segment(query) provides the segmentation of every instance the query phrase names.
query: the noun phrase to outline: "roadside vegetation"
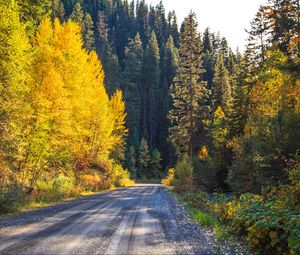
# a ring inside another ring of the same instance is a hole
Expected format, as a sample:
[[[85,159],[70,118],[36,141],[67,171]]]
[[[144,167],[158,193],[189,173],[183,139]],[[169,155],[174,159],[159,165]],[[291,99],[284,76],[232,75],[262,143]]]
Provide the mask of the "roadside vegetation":
[[[74,0],[0,0],[0,213],[17,211],[31,204],[41,205],[91,192],[132,184],[131,178],[151,181],[163,178],[163,184],[174,186],[176,191],[190,207],[192,217],[202,225],[212,226],[217,234],[225,237],[228,231],[245,237],[251,250],[258,254],[300,254],[300,85],[300,9],[298,0],[268,0],[266,4],[260,7],[252,21],[245,52],[231,49],[226,38],[208,28],[199,34],[198,19],[194,12],[190,12],[179,27],[175,11],[166,13],[163,2],[154,7],[145,1],[103,0],[88,1]]]

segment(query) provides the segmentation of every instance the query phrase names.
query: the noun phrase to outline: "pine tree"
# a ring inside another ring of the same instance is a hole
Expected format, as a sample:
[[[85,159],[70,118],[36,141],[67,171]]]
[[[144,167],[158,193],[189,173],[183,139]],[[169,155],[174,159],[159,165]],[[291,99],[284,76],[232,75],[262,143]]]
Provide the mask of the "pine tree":
[[[150,178],[161,178],[162,176],[162,166],[161,164],[162,160],[161,155],[159,151],[160,150],[154,149],[151,153],[151,160],[149,164],[149,172]]]
[[[271,37],[270,25],[271,27],[270,21],[266,12],[265,7],[261,6],[255,17],[251,22],[251,27],[250,31],[248,31],[249,36],[248,40],[248,44],[247,46],[248,50],[252,51],[253,57],[255,62],[253,64],[257,66],[262,64],[264,62],[265,56],[267,50],[270,45],[271,40],[270,35]]]
[[[228,136],[229,132],[225,114],[220,106],[219,105],[213,115],[213,118],[211,127],[211,131],[212,143],[214,151],[214,157],[216,169],[216,171],[218,182],[219,187],[225,188],[225,182],[227,175],[228,172],[227,167],[227,153],[228,149],[226,147],[226,143],[228,139]]]
[[[120,88],[121,84],[121,68],[120,68],[118,56],[115,54],[114,50],[111,46],[106,43],[102,46],[102,50],[100,56],[103,63],[103,67],[106,74],[105,77],[105,83],[108,94],[111,95],[118,89]]]
[[[208,82],[208,88],[210,88],[212,87],[212,83],[214,70],[214,51],[211,39],[211,35],[208,27],[204,32],[203,39],[203,63],[206,71],[203,77],[204,80]]]
[[[160,68],[160,54],[158,45],[155,34],[156,33],[152,32],[144,55],[142,71],[143,75],[143,93],[142,97],[143,103],[143,123],[142,127],[143,131],[143,135],[148,138],[151,146],[157,146],[158,113],[158,105],[157,98],[159,98],[159,92]]]
[[[82,8],[81,4],[78,2],[75,6],[72,12],[72,13],[69,18],[74,22],[77,23],[82,29],[84,26],[84,16],[85,16],[83,11]]]
[[[101,51],[104,45],[104,44],[108,43],[108,27],[106,19],[106,16],[104,12],[103,11],[99,11],[98,13],[97,32],[97,48],[100,55],[101,57]]]
[[[64,21],[65,17],[65,11],[64,6],[61,0],[53,0],[52,7],[52,19],[54,22],[55,18],[57,18],[62,22]]]
[[[40,1],[32,0],[18,0],[16,1],[20,7],[20,17],[21,21],[27,24],[27,31],[30,37],[32,37],[40,22],[47,17],[51,16],[52,6],[52,0],[38,0]]]
[[[201,121],[207,117],[208,109],[206,102],[208,97],[207,83],[202,81],[202,76],[205,70],[202,68],[201,43],[200,36],[197,31],[198,25],[196,21],[196,16],[194,13],[190,13],[183,23],[181,39],[181,46],[179,50],[179,65],[177,74],[174,80],[173,90],[171,94],[173,101],[173,108],[170,112],[170,119],[172,122],[172,126],[170,129],[170,137],[173,144],[178,147],[180,151],[188,152],[191,158],[193,155],[193,151],[196,145],[195,142],[195,136],[201,126]]]
[[[213,109],[211,110],[215,111],[219,105],[223,109],[227,117],[230,109],[231,97],[231,86],[228,72],[224,64],[223,56],[220,52],[217,57],[217,58],[214,70],[213,86],[212,91],[212,101]]]
[[[171,34],[164,49],[162,50],[163,52],[161,60],[161,72],[160,91],[161,91],[159,99],[159,118],[158,141],[158,148],[162,155],[163,159],[163,165],[165,166],[169,164],[170,152],[171,151],[170,144],[165,137],[168,137],[168,130],[170,125],[170,121],[168,119],[168,114],[171,106],[170,89],[178,67],[178,60],[179,56],[178,49],[175,47],[173,38]]]
[[[132,41],[131,39],[125,50],[126,59],[125,63],[125,67],[122,75],[123,81],[122,90],[124,91],[124,95],[126,103],[126,112],[128,113],[127,118],[126,124],[129,130],[129,144],[132,144],[131,141],[135,133],[140,131],[141,119],[141,111],[142,113],[141,104],[141,76],[143,52],[142,43],[138,33]],[[137,149],[137,147],[134,148]]]
[[[91,16],[89,13],[85,13],[84,19],[83,22],[83,29],[82,33],[83,33],[84,46],[88,51],[94,50],[94,45],[95,41],[94,36],[94,24]]]
[[[149,154],[149,150],[147,141],[143,138],[141,141],[140,147],[139,149],[138,168],[138,177],[143,178],[148,177],[149,175],[149,166],[151,158]]]

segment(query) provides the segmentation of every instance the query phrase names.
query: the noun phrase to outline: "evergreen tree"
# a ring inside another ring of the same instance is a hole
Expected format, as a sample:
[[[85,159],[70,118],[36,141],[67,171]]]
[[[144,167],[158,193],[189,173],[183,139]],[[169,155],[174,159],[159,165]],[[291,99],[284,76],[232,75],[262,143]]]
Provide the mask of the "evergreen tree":
[[[156,33],[152,32],[144,55],[142,71],[143,75],[143,93],[142,97],[143,105],[143,121],[142,123],[143,135],[149,139],[150,145],[156,147],[157,145],[158,116],[158,103],[157,98],[159,98],[160,93],[159,89],[160,71],[160,54],[158,45],[155,34]]]
[[[62,22],[64,21],[65,17],[65,11],[64,6],[61,0],[53,0],[52,7],[52,19],[54,22],[55,18],[57,18]]]
[[[69,18],[74,22],[77,23],[82,29],[84,26],[84,19],[85,17],[81,4],[78,2],[75,6]]]
[[[105,83],[108,94],[111,95],[118,89],[120,88],[121,84],[121,70],[118,57],[114,52],[111,46],[106,43],[105,43],[102,48],[101,54],[100,54],[102,62],[103,62],[103,67],[106,75],[105,76]]]
[[[139,150],[138,167],[138,177],[143,178],[147,178],[149,175],[149,166],[151,159],[149,152],[148,144],[146,140],[146,139],[142,138]]]
[[[32,37],[40,22],[47,17],[51,16],[52,6],[52,0],[38,0],[40,1],[32,0],[18,0],[16,1],[20,7],[20,17],[21,21],[27,24],[27,31],[30,37]]]
[[[106,19],[106,16],[104,12],[103,11],[99,11],[98,14],[97,31],[98,36],[96,37],[97,39],[97,48],[100,55],[101,57],[101,51],[104,45],[108,43],[108,27]]]
[[[213,82],[212,95],[213,111],[215,111],[219,105],[223,109],[226,115],[229,113],[231,100],[231,86],[228,72],[224,64],[223,56],[220,52],[217,57],[217,58],[214,70],[215,70],[214,75]]]
[[[228,139],[228,136],[229,132],[227,123],[225,115],[220,106],[219,105],[213,115],[213,118],[211,127],[211,131],[212,143],[214,151],[214,156],[216,176],[218,182],[218,186],[223,188],[224,190],[225,186],[225,181],[227,177],[228,172],[227,168],[228,150],[226,146],[226,143]]]
[[[178,73],[174,80],[174,85],[172,93],[171,93],[173,101],[173,108],[170,112],[170,118],[172,122],[172,126],[170,129],[170,137],[173,144],[181,147],[177,148],[181,151],[188,152],[191,158],[193,155],[193,151],[196,146],[195,137],[201,126],[201,120],[205,119],[208,113],[207,100],[209,92],[208,92],[206,82],[201,81],[204,70],[202,67],[201,44],[200,36],[197,31],[198,26],[195,13],[191,13],[185,20],[183,24],[181,38],[181,45],[179,51],[179,62]]]
[[[162,160],[161,155],[159,151],[160,150],[154,149],[151,153],[151,160],[149,166],[150,176],[148,177],[153,178],[161,178],[162,176],[162,166],[161,164]]]
[[[126,57],[124,70],[122,74],[122,78],[123,82],[122,85],[122,89],[124,93],[126,104],[126,112],[128,113],[126,121],[126,124],[129,130],[129,134],[128,141],[127,150],[133,146],[137,150],[139,145],[135,140],[140,140],[140,135],[141,115],[142,111],[141,104],[141,75],[143,55],[143,51],[142,44],[138,33],[133,40],[130,40],[128,45],[125,50]]]
[[[158,147],[162,155],[163,161],[163,165],[166,166],[170,163],[170,153],[171,151],[170,144],[166,138],[168,137],[168,133],[170,122],[168,119],[168,114],[171,106],[170,89],[178,67],[178,49],[175,47],[173,38],[171,34],[164,49],[164,52],[161,63],[161,79],[160,86],[159,109],[160,109],[159,114],[159,120],[158,143]]]
[[[211,39],[211,35],[208,27],[204,32],[203,39],[203,63],[206,71],[203,76],[203,79],[208,82],[208,88],[210,88],[212,87],[212,83],[214,72],[214,51]]]
[[[94,49],[94,45],[95,41],[94,36],[94,24],[91,16],[89,13],[85,13],[84,19],[83,22],[83,33],[84,47],[88,50],[90,51]]]

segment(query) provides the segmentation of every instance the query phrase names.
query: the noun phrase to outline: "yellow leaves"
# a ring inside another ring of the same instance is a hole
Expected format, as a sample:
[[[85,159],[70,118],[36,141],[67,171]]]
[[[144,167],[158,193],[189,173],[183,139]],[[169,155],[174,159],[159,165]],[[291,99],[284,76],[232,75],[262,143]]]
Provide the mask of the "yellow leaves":
[[[200,160],[203,161],[204,161],[208,158],[208,154],[209,156],[208,150],[206,146],[203,146],[200,151],[198,155]]]
[[[82,48],[82,41],[80,29],[76,24],[70,21],[61,25],[57,19],[53,24],[47,19],[42,22],[35,39],[35,45],[36,59],[33,73],[35,84],[35,88],[32,98],[33,107],[35,111],[37,126],[43,127],[43,132],[47,133],[48,140],[45,149],[53,152],[60,151],[68,155],[83,169],[88,167],[90,161],[96,161],[100,159],[106,160],[115,147],[122,144],[127,131],[125,127],[125,106],[120,90],[110,100],[105,90],[104,83],[104,72],[101,64],[95,52],[88,52]]]
[[[175,179],[175,170],[174,168],[170,168],[168,171],[168,174],[166,178],[162,179],[161,183],[164,185],[169,186],[171,186]]]
[[[300,96],[299,81],[294,82],[291,75],[282,70],[282,65],[286,64],[288,60],[286,56],[282,53],[278,51],[267,52],[267,59],[260,75],[259,81],[254,85],[250,94],[252,109],[252,113],[262,116],[267,116],[272,117],[277,115],[278,111],[285,109],[290,109],[292,108],[299,112],[299,101]]]
[[[221,119],[225,117],[225,114],[222,109],[221,106],[218,106],[215,112],[214,113],[214,119]]]

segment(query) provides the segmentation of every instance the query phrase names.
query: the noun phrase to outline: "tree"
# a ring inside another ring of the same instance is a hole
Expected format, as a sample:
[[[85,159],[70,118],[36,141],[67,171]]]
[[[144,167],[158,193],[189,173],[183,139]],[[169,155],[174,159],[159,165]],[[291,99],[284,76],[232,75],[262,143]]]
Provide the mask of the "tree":
[[[31,52],[32,48],[29,43],[25,30],[25,25],[20,20],[20,15],[16,10],[18,9],[15,1],[9,0],[0,1],[0,90],[0,151],[1,171],[16,173],[16,169],[11,169],[6,165],[10,165],[11,160],[18,162],[19,151],[26,135],[26,127],[32,114],[31,104],[28,99],[31,92],[30,76],[31,66],[33,59]]]
[[[55,18],[57,18],[62,22],[64,21],[65,17],[65,11],[64,6],[61,0],[53,0],[52,7],[52,19],[54,22]]]
[[[211,127],[211,131],[212,143],[214,151],[214,156],[216,171],[217,176],[216,177],[218,180],[218,186],[224,188],[225,188],[225,182],[228,172],[227,168],[228,150],[226,146],[226,143],[228,139],[229,129],[228,131],[228,126],[226,122],[226,117],[220,106],[218,106],[218,107],[214,113]]]
[[[83,11],[82,8],[81,4],[78,2],[75,6],[69,18],[74,22],[77,23],[82,29],[84,26],[84,20],[85,16]]]
[[[102,49],[100,56],[101,60],[103,63],[103,67],[106,74],[105,77],[105,83],[108,94],[111,95],[118,89],[120,88],[121,84],[121,70],[118,57],[115,53],[113,48],[112,48],[107,42],[103,44]]]
[[[151,146],[157,146],[158,115],[158,104],[156,98],[159,98],[159,89],[160,71],[159,67],[160,61],[160,56],[159,49],[155,33],[152,31],[144,56],[142,69],[143,77],[143,93],[142,97],[143,105],[143,121],[142,123],[143,135],[148,138]]]
[[[202,76],[204,72],[202,66],[201,45],[200,36],[197,31],[196,15],[194,13],[190,13],[183,23],[183,30],[181,36],[181,45],[179,51],[179,65],[177,74],[174,80],[172,95],[173,103],[173,108],[170,112],[170,119],[172,123],[172,127],[170,129],[170,137],[173,144],[180,146],[179,150],[190,153],[189,154],[192,158],[194,146],[196,146],[195,139],[196,132],[201,128],[201,120],[206,118],[208,113],[207,100],[209,92],[208,92],[206,82],[202,82]]]
[[[161,178],[162,176],[162,166],[161,164],[162,160],[160,152],[156,149],[154,149],[151,153],[151,160],[149,166],[149,177],[156,178]]]
[[[89,13],[85,13],[84,19],[83,22],[83,29],[82,33],[83,33],[84,46],[88,51],[94,50],[94,45],[95,41],[94,36],[94,24],[91,16]]]
[[[184,153],[180,160],[177,163],[175,167],[175,182],[174,182],[176,190],[179,191],[186,191],[191,189],[193,185],[193,166],[190,158],[188,154]]]
[[[124,70],[122,74],[122,90],[123,90],[126,103],[126,113],[127,111],[126,125],[129,130],[129,134],[127,148],[127,157],[131,157],[131,153],[128,152],[133,145],[134,150],[138,150],[140,138],[141,120],[142,109],[141,104],[141,75],[143,56],[143,51],[142,44],[138,32],[134,39],[129,41],[129,43],[125,50],[126,57]],[[132,169],[129,167],[130,171]]]
[[[214,70],[213,86],[212,91],[212,101],[213,109],[211,110],[215,111],[219,105],[222,109],[224,109],[225,114],[228,115],[230,110],[231,96],[231,86],[228,72],[224,64],[223,55],[219,52],[216,62]]]
[[[142,178],[146,178],[149,177],[149,166],[151,158],[149,154],[149,150],[147,141],[143,138],[142,138],[139,150],[138,167],[138,177]]]
[[[20,7],[20,17],[21,21],[27,24],[27,31],[30,37],[33,37],[35,31],[42,20],[51,15],[52,7],[52,0],[38,0],[40,1],[32,0],[17,0],[17,2]]]
[[[204,31],[203,40],[203,63],[206,71],[203,76],[203,79],[208,82],[208,87],[210,88],[212,87],[212,83],[214,72],[214,62],[215,60],[214,51],[211,38],[211,34],[209,30],[209,28],[208,28]]]

